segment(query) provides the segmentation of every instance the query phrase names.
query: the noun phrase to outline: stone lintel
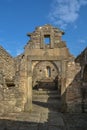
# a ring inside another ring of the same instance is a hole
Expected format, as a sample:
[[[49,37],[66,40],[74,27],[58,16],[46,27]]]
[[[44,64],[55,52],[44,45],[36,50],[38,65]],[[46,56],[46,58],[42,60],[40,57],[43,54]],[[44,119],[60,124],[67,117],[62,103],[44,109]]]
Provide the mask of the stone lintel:
[[[68,61],[68,59],[62,56],[61,57],[59,56],[33,56],[35,55],[31,56],[29,54],[27,59],[33,61],[47,61],[45,60],[50,61]]]

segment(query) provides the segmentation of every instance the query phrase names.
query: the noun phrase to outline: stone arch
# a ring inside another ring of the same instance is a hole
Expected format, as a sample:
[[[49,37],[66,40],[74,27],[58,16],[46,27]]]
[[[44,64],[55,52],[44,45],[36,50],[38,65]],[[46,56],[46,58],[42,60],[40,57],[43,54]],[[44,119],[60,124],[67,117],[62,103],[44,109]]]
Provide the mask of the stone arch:
[[[44,62],[48,62],[54,65],[58,72],[59,74],[59,69],[57,65],[56,65],[54,61],[35,61],[33,67],[33,71],[34,69],[39,63]]]
[[[42,89],[43,88],[45,87],[43,86],[53,86],[54,89],[55,87],[55,83],[57,88],[57,82],[59,71],[58,67],[56,65],[53,61],[39,61],[38,63],[37,61],[37,65],[36,63],[33,69],[33,77],[32,75],[33,83],[33,88],[38,88],[36,87],[40,85],[38,85],[39,83],[42,87],[43,85]]]

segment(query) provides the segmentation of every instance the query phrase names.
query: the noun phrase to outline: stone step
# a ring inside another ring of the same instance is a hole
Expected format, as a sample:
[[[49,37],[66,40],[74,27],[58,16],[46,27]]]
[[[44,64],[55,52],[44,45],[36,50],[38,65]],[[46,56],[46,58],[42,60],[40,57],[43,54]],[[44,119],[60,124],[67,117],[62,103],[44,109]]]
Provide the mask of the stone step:
[[[47,101],[33,101],[33,105],[35,105],[39,107],[51,109],[55,110],[53,109],[57,110],[61,108],[61,102],[55,101],[56,102],[49,101],[45,102]]]
[[[56,110],[57,111],[61,110],[61,99],[59,94],[58,96],[58,91],[57,90],[49,91],[38,90],[37,92],[37,90],[33,90],[33,105],[37,107],[38,109],[38,107],[51,110]]]
[[[56,94],[57,95],[50,94],[52,95],[40,95],[34,94],[33,97],[33,99],[49,99],[47,100],[52,99],[60,99],[60,95]]]
[[[40,104],[45,104],[56,105],[60,105],[61,103],[62,102],[55,100],[57,101],[51,101],[53,100],[47,101],[45,100],[41,101],[37,100],[33,100],[33,103]]]
[[[56,104],[57,104],[61,102],[61,100],[55,99],[43,99],[37,98],[39,99],[35,98],[37,99],[33,99],[33,101],[42,102],[49,103],[53,104],[51,103]]]
[[[33,95],[37,94],[38,95],[49,95],[54,94],[58,94],[58,91],[55,90],[51,91],[46,90],[48,91],[39,90],[37,91],[38,90],[33,90]]]

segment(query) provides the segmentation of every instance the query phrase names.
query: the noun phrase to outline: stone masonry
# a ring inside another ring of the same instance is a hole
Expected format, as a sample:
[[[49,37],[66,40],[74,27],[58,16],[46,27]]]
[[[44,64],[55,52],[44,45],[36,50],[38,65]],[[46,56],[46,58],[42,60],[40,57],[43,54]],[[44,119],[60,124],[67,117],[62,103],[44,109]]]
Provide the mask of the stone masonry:
[[[87,49],[80,55],[76,58],[72,55],[70,53],[66,45],[66,41],[62,41],[62,35],[64,35],[64,32],[59,29],[48,24],[46,24],[46,25],[35,28],[35,31],[27,34],[30,38],[24,49],[24,52],[20,55],[14,58],[8,54],[1,46],[0,49],[0,101],[0,113],[21,112],[29,112],[33,110],[32,103],[32,95],[34,95],[33,90],[35,90],[40,91],[38,90],[47,91],[52,91],[56,90],[60,98],[61,103],[61,107],[60,111],[63,112],[81,112],[86,111],[87,95],[83,93],[87,88],[87,57]]]

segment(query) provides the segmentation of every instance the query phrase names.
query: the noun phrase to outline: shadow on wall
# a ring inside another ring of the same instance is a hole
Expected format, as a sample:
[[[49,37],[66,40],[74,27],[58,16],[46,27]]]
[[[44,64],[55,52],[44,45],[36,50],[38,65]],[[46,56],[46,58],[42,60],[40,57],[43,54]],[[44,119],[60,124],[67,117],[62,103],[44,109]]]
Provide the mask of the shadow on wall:
[[[63,109],[68,112],[87,112],[87,81],[84,82],[83,78],[82,80],[81,77],[81,71],[77,73],[77,74],[71,83],[70,83],[65,92],[62,96],[63,99],[65,99],[64,102],[65,100],[65,105]],[[85,87],[84,85],[85,83]],[[64,109],[65,108],[67,109]]]

